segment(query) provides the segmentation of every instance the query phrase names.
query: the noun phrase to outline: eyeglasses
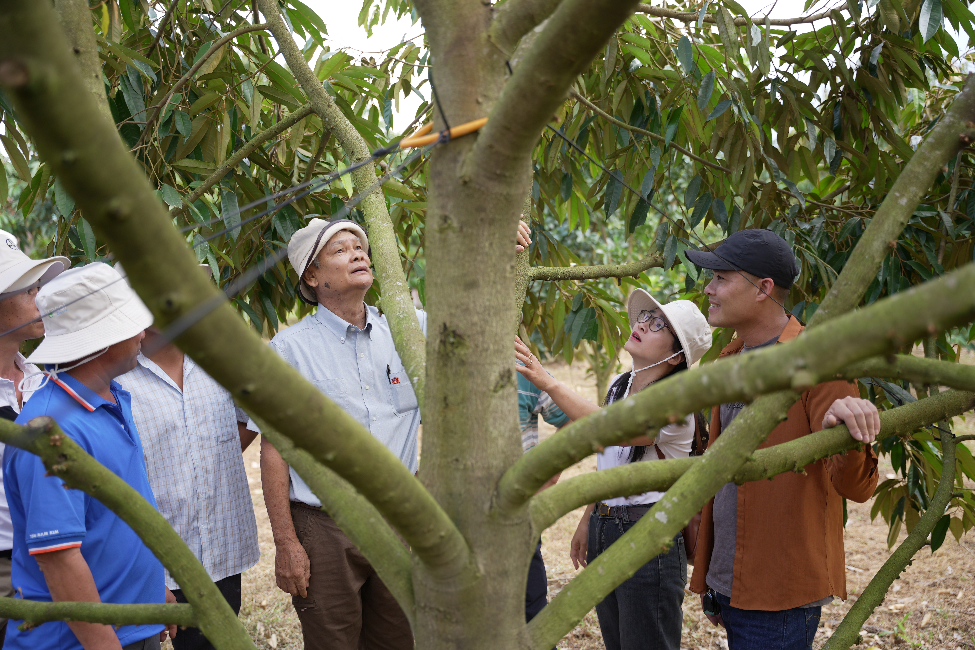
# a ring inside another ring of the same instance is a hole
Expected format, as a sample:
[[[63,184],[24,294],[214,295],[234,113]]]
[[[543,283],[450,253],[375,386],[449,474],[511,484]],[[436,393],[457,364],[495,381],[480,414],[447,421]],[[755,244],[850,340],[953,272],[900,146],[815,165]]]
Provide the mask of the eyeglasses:
[[[649,321],[649,330],[652,332],[657,332],[668,327],[666,321],[662,318],[653,314],[648,310],[642,310],[638,315],[636,319],[636,323],[645,323]]]

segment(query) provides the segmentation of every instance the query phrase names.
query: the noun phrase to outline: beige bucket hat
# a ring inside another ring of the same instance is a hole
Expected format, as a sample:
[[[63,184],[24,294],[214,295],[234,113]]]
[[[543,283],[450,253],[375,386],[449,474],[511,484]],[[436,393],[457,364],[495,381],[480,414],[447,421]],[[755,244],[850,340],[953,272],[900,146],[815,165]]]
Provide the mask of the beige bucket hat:
[[[33,260],[20,250],[18,240],[15,236],[0,229],[0,299],[7,297],[3,294],[12,294],[29,288],[36,283],[45,283],[71,267],[69,258],[59,256],[38,260]]]
[[[355,221],[344,219],[338,219],[330,221],[317,218],[312,218],[306,226],[300,229],[293,234],[288,244],[288,255],[290,263],[298,275],[298,295],[305,302],[312,305],[318,305],[317,297],[301,280],[312,261],[332,237],[341,230],[348,230],[356,234],[364,246],[368,251],[368,239],[364,230]]]
[[[120,274],[107,264],[97,262],[65,271],[40,289],[36,297],[36,303],[44,322],[45,338],[27,360],[36,364],[60,364],[84,358],[93,353],[135,336],[153,323],[153,316]]]
[[[696,364],[712,346],[712,332],[707,320],[696,304],[688,300],[677,300],[662,305],[644,289],[635,289],[629,297],[627,308],[631,331],[636,325],[636,320],[641,311],[659,309],[665,316],[681,345],[688,367]]]

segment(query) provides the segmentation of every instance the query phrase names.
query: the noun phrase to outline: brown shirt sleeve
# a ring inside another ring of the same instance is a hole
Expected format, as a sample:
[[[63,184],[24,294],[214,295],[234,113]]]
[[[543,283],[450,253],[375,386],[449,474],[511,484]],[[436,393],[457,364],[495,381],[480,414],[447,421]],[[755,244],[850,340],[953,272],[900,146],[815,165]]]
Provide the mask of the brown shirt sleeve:
[[[877,459],[870,446],[866,445],[863,450],[852,450],[845,453],[832,456],[824,460],[833,486],[840,496],[859,503],[867,501],[873,494],[878,482]],[[816,386],[805,394],[806,412],[809,419],[810,431],[815,432],[822,430],[823,418],[833,402],[848,396],[859,397],[859,392],[854,383],[843,381],[833,381]]]

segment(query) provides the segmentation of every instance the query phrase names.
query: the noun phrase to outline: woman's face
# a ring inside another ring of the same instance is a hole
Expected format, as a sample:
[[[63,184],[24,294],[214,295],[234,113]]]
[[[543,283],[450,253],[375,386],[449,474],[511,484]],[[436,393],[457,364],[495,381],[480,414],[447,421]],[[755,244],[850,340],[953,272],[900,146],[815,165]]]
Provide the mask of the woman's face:
[[[635,368],[643,367],[660,361],[674,354],[674,343],[676,339],[668,323],[659,309],[641,312],[637,319],[637,322],[624,346],[625,350],[633,357]],[[674,357],[674,361],[680,362],[680,357]]]

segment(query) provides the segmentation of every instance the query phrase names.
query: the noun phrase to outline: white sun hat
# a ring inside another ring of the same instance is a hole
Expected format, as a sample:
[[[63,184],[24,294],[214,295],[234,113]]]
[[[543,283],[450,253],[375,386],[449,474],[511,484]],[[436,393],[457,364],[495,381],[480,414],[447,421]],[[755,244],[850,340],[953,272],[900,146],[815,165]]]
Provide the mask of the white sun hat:
[[[635,289],[629,297],[627,308],[631,330],[635,328],[638,315],[644,310],[650,311],[660,309],[679,341],[689,367],[697,363],[712,346],[712,332],[707,320],[696,304],[688,300],[678,300],[665,304],[661,304],[643,289]]]
[[[17,238],[6,231],[0,230],[0,300],[7,294],[11,294],[26,289],[39,282],[43,284],[69,268],[71,264],[68,258],[59,256],[38,260],[33,260],[20,250]]]
[[[290,263],[298,275],[299,280],[298,293],[300,298],[305,302],[312,305],[318,305],[317,298],[308,286],[301,280],[312,261],[335,234],[342,230],[352,231],[360,240],[364,248],[368,249],[368,239],[363,229],[353,221],[345,219],[338,219],[330,221],[317,218],[312,218],[307,225],[294,233],[288,243],[288,255]]]
[[[119,273],[107,264],[97,262],[65,271],[40,289],[36,297],[36,303],[44,322],[45,338],[27,360],[36,364],[61,364],[79,359],[135,336],[152,324],[154,317]]]

